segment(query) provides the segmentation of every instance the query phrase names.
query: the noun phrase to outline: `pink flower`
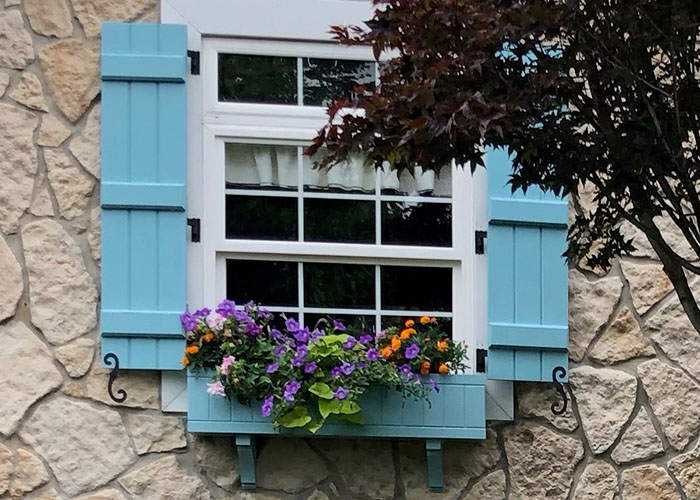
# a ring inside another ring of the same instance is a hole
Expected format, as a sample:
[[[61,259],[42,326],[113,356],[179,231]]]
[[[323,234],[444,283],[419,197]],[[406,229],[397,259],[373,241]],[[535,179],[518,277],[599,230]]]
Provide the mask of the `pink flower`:
[[[223,358],[221,365],[221,373],[224,375],[229,375],[230,371],[230,367],[235,363],[235,358],[232,356],[227,356]]]
[[[215,382],[207,383],[207,394],[214,395],[224,397],[226,396],[224,387],[220,380]]]
[[[207,326],[211,329],[215,331],[221,330],[226,320],[224,316],[219,313],[212,312],[208,315],[206,319]]]

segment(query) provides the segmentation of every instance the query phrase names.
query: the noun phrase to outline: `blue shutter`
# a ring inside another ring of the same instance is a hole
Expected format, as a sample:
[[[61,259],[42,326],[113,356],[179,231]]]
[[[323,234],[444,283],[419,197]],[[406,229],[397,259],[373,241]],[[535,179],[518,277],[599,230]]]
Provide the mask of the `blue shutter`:
[[[180,369],[185,343],[179,316],[186,306],[185,264],[186,260],[186,91],[185,87],[187,38],[185,25],[105,23],[102,30],[102,167],[101,190],[102,222],[102,294],[101,311],[102,355],[113,353],[118,356],[121,368],[142,369]]]
[[[554,367],[568,367],[568,274],[565,258],[568,211],[567,201],[533,187],[524,194],[520,191],[512,193],[508,181],[512,172],[511,160],[505,149],[488,150],[486,159],[489,189],[488,216],[488,317],[489,327],[488,378],[505,380],[552,381]]]

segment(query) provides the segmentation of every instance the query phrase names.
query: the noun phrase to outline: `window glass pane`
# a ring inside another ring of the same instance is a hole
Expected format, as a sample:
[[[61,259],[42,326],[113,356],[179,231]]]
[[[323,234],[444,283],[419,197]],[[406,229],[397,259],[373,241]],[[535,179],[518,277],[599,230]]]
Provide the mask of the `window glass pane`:
[[[349,97],[352,93],[355,86],[362,84],[373,90],[376,77],[375,66],[374,62],[305,58],[303,64],[304,106],[329,106],[333,100],[343,97]]]
[[[376,171],[374,165],[366,165],[360,156],[353,156],[349,161],[321,170],[313,168],[313,164],[318,158],[304,156],[304,186],[307,191],[316,191],[345,193],[349,192],[364,193],[375,193]]]
[[[317,314],[305,313],[304,318],[305,325],[312,329],[325,324],[331,323],[335,320],[339,321],[347,328],[346,333],[358,336],[363,333],[375,334],[376,330],[376,321],[374,316],[349,315],[345,314]]]
[[[313,199],[305,198],[304,203],[304,227],[305,241],[324,242],[359,243],[375,244],[375,205],[373,201],[363,201],[320,199]]]
[[[304,263],[304,306],[311,307],[355,308],[374,309],[375,305],[375,268],[371,265],[337,264],[323,263]]]
[[[248,196],[226,195],[226,239],[233,239],[298,240],[297,218],[298,206],[296,198],[282,198],[267,196]]]
[[[403,171],[399,177],[396,170],[390,170],[388,166],[381,171],[382,194],[393,195],[430,196],[447,197],[452,196],[452,170],[450,166],[443,167],[436,172],[429,170],[425,171],[420,167],[416,167],[412,173],[408,171]]]
[[[452,246],[451,204],[446,203],[382,202],[382,243],[388,245],[412,245],[448,247]]]
[[[412,319],[417,322],[420,319],[416,316],[382,316],[381,321],[381,328],[384,329],[394,326],[403,327],[407,319]],[[436,320],[441,329],[448,337],[452,338],[452,318],[437,317]]]
[[[219,101],[276,104],[297,104],[297,59],[292,57],[282,57],[228,54],[220,53],[218,57],[219,86],[218,95]]]
[[[225,149],[226,187],[238,189],[260,188],[285,189],[296,189],[298,185],[298,148],[293,146],[280,146],[227,143]]]
[[[452,303],[452,268],[394,266],[381,266],[381,283],[382,287],[381,296],[382,310],[398,310],[451,311]]]
[[[228,259],[227,263],[227,298],[241,304],[251,301],[268,306],[298,306],[298,264],[293,262],[244,260]]]

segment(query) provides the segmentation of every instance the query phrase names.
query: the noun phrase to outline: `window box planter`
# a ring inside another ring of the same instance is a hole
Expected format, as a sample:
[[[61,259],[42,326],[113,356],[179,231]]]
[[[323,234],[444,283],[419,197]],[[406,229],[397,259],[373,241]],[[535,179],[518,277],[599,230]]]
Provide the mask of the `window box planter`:
[[[442,491],[442,439],[484,439],[486,434],[485,421],[485,375],[434,375],[434,380],[439,384],[440,393],[431,392],[430,403],[408,400],[404,402],[400,394],[383,388],[369,391],[361,401],[365,425],[327,422],[316,435],[325,436],[375,438],[426,439],[426,445],[429,488],[433,491]],[[188,372],[188,431],[194,433],[235,435],[241,470],[241,481],[243,488],[251,489],[255,488],[255,450],[254,437],[259,435],[312,436],[307,430],[274,429],[270,419],[261,416],[260,403],[249,406],[207,394],[206,386],[211,376],[211,372]]]

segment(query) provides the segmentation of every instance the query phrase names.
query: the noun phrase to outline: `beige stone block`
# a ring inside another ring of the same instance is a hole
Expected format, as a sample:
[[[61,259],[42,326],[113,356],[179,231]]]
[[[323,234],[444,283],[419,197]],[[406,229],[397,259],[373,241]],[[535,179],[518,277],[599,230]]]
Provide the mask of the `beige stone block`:
[[[636,399],[637,381],[635,377],[624,372],[605,368],[599,369],[588,366],[580,366],[570,370],[570,382],[579,412],[584,432],[593,453],[598,454],[605,452],[618,437],[622,428],[629,419],[634,409]]]

